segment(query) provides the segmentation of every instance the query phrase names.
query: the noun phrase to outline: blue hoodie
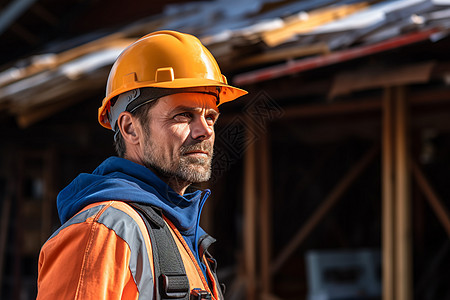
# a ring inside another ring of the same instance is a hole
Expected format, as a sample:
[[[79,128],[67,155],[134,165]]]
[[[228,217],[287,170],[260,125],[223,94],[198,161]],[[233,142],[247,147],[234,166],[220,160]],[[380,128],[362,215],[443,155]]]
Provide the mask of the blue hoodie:
[[[117,157],[110,157],[97,167],[92,174],[83,173],[78,176],[65,188],[59,194],[57,198],[57,208],[60,219],[63,224],[87,205],[98,202],[116,200],[127,202],[134,202],[153,205],[162,209],[163,213],[178,229],[195,255],[200,266],[204,267],[199,258],[198,239],[206,233],[199,225],[201,210],[210,192],[209,190],[192,192],[181,196],[174,191],[148,168],[125,159]]]

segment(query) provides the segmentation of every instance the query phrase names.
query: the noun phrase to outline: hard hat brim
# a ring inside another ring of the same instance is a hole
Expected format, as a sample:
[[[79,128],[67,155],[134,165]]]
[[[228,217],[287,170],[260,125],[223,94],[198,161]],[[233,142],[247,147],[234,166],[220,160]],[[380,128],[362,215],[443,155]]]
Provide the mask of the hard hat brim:
[[[114,91],[104,98],[102,105],[99,109],[98,118],[99,123],[104,127],[108,129],[111,129],[107,114],[111,99],[121,94],[136,88],[147,88],[151,87],[158,88],[181,88],[206,87],[210,86],[217,87],[221,87],[221,91],[219,95],[220,102],[219,102],[218,106],[224,103],[232,101],[247,94],[248,92],[239,88],[213,80],[202,78],[180,78],[172,81],[164,82],[143,82],[130,84],[130,86],[124,85],[121,88]]]

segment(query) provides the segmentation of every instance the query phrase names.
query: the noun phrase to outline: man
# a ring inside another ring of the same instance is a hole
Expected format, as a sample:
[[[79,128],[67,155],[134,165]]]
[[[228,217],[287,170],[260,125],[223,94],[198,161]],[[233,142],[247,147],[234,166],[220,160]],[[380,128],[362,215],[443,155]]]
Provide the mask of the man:
[[[113,66],[108,79],[106,96],[99,110],[99,121],[102,126],[114,130],[116,149],[119,157],[108,158],[91,174],[81,174],[58,195],[57,205],[62,225],[43,246],[39,260],[38,299],[189,299],[189,294],[196,299],[223,299],[212,264],[212,260],[206,250],[213,240],[199,226],[201,210],[210,191],[185,191],[193,183],[206,181],[210,178],[214,139],[214,125],[219,116],[218,105],[246,94],[243,90],[228,85],[214,58],[196,37],[173,31],[159,31],[143,37],[124,50]],[[163,223],[159,228],[165,227],[175,243],[173,248],[163,248],[158,244],[146,215],[139,207],[158,212]],[[162,258],[167,252],[182,263],[188,280],[187,293],[180,286],[183,278],[167,273],[160,276],[157,270],[166,264]]]

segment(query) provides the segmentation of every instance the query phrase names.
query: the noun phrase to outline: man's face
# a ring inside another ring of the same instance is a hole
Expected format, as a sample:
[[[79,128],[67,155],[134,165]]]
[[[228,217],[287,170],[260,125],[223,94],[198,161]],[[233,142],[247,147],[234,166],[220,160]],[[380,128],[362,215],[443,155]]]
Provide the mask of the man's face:
[[[142,161],[145,166],[154,170],[166,178],[176,178],[191,183],[207,181],[211,175],[211,165],[215,135],[214,130],[214,125],[219,115],[218,109],[216,105],[216,98],[212,95],[197,93],[182,93],[162,97],[149,111],[148,124],[143,124],[144,136],[142,155]]]

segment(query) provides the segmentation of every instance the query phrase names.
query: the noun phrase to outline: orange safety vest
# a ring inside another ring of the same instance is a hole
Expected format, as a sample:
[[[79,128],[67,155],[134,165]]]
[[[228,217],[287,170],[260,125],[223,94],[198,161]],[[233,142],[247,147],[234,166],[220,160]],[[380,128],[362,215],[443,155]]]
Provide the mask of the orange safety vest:
[[[149,233],[143,219],[129,204],[119,201],[107,201],[93,204],[86,207],[61,226],[49,239],[43,246],[39,257],[38,290],[37,299],[77,299],[81,300],[96,299],[156,299],[154,257]],[[211,294],[211,298],[216,300],[223,299],[218,283],[210,265],[211,261],[205,252],[202,255],[202,261],[206,264],[208,281],[205,277],[194,255],[180,233],[168,219],[164,218],[179,251],[189,282],[190,290],[197,289],[204,290]]]

